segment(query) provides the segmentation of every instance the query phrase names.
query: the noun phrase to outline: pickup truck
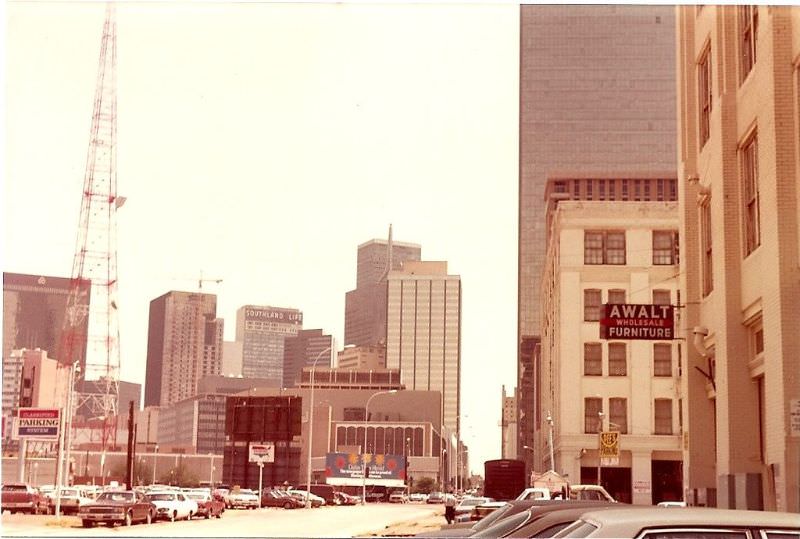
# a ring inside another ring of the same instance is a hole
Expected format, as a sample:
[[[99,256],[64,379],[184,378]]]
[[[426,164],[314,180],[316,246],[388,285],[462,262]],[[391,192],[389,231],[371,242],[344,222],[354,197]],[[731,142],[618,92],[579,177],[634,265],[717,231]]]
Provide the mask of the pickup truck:
[[[12,513],[17,512],[35,514],[46,513],[48,505],[46,497],[40,494],[36,488],[24,483],[11,483],[0,486],[0,512],[9,511]]]

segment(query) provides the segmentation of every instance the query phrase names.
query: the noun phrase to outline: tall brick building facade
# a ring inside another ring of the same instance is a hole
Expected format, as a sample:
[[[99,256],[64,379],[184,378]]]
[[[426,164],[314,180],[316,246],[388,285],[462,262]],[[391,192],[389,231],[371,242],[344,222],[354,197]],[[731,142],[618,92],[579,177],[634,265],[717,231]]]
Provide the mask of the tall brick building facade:
[[[544,418],[535,413],[536,389],[535,373],[541,335],[540,288],[546,243],[544,190],[546,179],[566,171],[596,177],[607,177],[606,173],[633,175],[675,170],[675,40],[674,7],[651,5],[522,5],[520,15],[519,233],[518,292],[518,452],[530,464],[532,456],[523,446],[536,446],[533,433],[542,431]]]
[[[800,8],[763,6],[683,6],[678,8],[678,152],[681,231],[681,288],[684,292],[687,366],[683,381],[685,482],[688,502],[727,507],[800,511],[800,426],[791,423],[791,413],[800,414],[800,188],[798,177],[800,150],[798,110],[800,94]]]

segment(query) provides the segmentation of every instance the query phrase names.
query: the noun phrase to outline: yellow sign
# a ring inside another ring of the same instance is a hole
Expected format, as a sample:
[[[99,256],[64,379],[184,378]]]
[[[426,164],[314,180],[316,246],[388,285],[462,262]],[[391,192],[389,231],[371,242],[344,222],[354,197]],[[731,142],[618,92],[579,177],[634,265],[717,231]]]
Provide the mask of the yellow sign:
[[[608,458],[619,457],[619,432],[615,431],[608,431],[600,433],[600,458]]]

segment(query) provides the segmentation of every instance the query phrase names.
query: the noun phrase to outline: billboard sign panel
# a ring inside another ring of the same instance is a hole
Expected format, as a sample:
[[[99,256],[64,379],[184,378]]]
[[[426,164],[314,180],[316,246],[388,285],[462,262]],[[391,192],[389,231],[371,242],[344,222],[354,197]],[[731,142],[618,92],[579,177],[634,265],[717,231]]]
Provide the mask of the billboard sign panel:
[[[639,304],[603,304],[603,315],[600,321],[600,338],[607,339],[638,340],[674,340],[674,309],[672,305]]]
[[[275,450],[275,446],[273,442],[259,443],[251,443],[249,445],[249,462],[257,463],[260,465],[266,463],[274,463]]]
[[[275,322],[287,324],[302,325],[303,315],[301,311],[294,309],[267,307],[247,306],[245,309],[245,319],[249,321],[254,320],[270,322]]]
[[[395,486],[401,487],[405,486],[406,472],[405,456],[401,455],[377,454],[366,454],[362,463],[362,455],[355,453],[327,453],[325,473],[327,484],[358,486],[362,485],[363,479],[363,469],[365,464],[368,471],[366,485]]]
[[[23,438],[54,441],[58,441],[61,421],[59,409],[43,408],[20,408],[14,426],[13,439]]]

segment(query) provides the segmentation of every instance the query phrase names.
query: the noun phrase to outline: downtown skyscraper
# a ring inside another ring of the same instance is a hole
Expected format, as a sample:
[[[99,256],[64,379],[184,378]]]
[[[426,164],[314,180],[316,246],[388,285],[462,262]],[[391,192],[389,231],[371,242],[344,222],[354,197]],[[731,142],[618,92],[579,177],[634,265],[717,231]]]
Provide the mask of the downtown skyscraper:
[[[357,278],[356,289],[347,292],[345,299],[345,328],[344,333],[345,345],[368,346],[386,342],[386,281],[389,271],[401,269],[406,261],[419,261],[421,256],[421,246],[416,244],[391,241],[391,228],[389,240],[373,239],[358,246],[357,259]]]
[[[220,374],[223,337],[223,320],[216,317],[216,295],[212,294],[175,291],[171,291],[151,301],[149,317],[145,396],[144,406],[166,406],[194,396],[196,392],[197,381],[203,376]]]
[[[284,377],[284,354],[286,337],[295,336],[302,330],[303,316],[301,311],[297,309],[250,305],[246,305],[237,310],[236,327],[236,341],[242,343],[242,375],[246,378],[261,378],[269,380],[268,387],[283,387]]]
[[[407,261],[402,270],[390,272],[388,276],[387,337],[386,366],[390,369],[400,369],[401,382],[407,390],[439,391],[442,395],[442,422],[447,431],[443,434],[454,436],[459,432],[460,406],[461,279],[459,275],[447,275],[447,262]]]

